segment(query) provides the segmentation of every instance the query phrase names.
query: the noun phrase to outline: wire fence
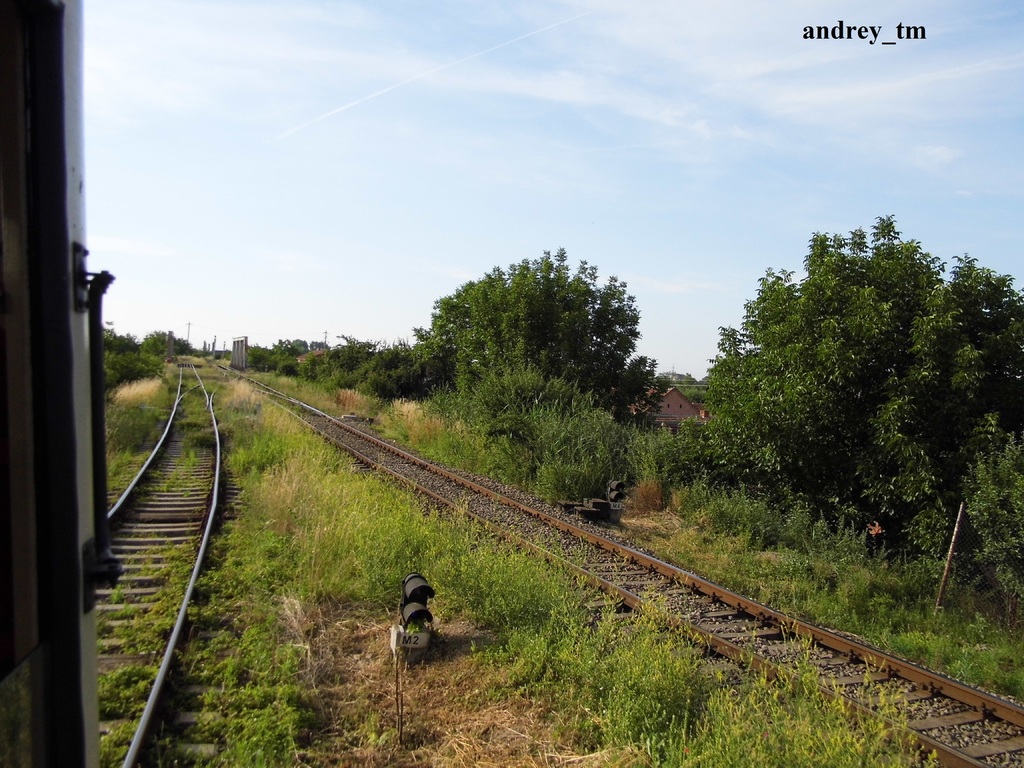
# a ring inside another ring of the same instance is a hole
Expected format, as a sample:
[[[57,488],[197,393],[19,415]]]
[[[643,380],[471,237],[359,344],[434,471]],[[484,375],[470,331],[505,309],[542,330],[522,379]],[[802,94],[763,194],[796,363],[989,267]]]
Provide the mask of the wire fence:
[[[987,549],[985,540],[971,521],[970,511],[962,503],[950,541],[950,545],[945,567],[936,598],[936,608],[953,607],[967,615],[981,615],[1014,631],[1024,631],[1024,618],[1021,614],[1021,593],[1015,586],[1024,583],[1024,568],[1019,561],[994,562],[986,553]]]

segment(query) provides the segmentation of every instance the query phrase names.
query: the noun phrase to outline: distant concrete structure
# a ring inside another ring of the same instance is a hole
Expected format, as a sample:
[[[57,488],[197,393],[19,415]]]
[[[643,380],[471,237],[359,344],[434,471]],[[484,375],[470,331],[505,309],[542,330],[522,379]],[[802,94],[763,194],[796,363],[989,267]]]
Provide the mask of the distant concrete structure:
[[[230,366],[232,368],[241,371],[247,370],[247,360],[248,342],[246,336],[233,338]]]

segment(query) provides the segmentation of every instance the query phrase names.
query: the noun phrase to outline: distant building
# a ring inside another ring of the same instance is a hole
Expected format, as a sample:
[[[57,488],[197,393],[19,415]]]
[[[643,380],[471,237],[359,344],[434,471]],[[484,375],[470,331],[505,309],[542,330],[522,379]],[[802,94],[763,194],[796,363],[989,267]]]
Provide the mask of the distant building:
[[[694,403],[674,386],[662,393],[658,411],[654,416],[655,425],[676,431],[680,423],[685,420],[691,419],[701,423],[706,423],[709,419],[709,414],[702,405]]]

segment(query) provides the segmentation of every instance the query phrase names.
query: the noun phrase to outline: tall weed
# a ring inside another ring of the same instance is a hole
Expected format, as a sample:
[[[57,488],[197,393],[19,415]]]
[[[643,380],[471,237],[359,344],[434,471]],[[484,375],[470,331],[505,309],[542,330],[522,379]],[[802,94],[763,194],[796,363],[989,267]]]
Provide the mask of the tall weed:
[[[122,385],[115,389],[105,406],[107,485],[109,491],[113,497],[128,485],[141,467],[169,414],[171,398],[163,379],[151,378]]]
[[[595,408],[563,415],[548,408],[535,410],[531,416],[538,436],[538,448],[535,455],[536,467],[535,492],[548,499],[569,498],[603,495],[607,482],[623,474],[627,428],[613,421],[608,414]]]
[[[738,691],[727,687],[716,690],[708,700],[704,716],[691,739],[684,743],[676,743],[666,762],[672,765],[703,766],[760,766],[786,768],[862,768],[866,766],[908,766],[913,763],[906,745],[889,738],[888,725],[882,718],[860,720],[857,728],[850,728],[848,715],[839,699],[827,698],[817,690],[817,672],[809,669],[792,680],[769,681],[764,677],[757,678]],[[925,761],[928,766],[936,766],[935,761]]]
[[[677,434],[665,429],[652,429],[633,428],[628,433],[628,449],[626,455],[629,478],[636,482],[658,482],[666,492],[671,487],[680,487],[701,478],[708,461],[702,458],[703,428],[694,422],[686,421],[679,425]]]
[[[887,756],[873,732],[859,742],[824,731],[849,732],[846,721],[821,725],[816,703],[798,702],[799,691],[779,704],[766,690],[747,703],[717,687],[695,652],[651,614],[625,621],[608,615],[595,624],[578,608],[581,598],[573,581],[537,559],[496,544],[465,523],[424,516],[412,496],[373,477],[345,472],[333,450],[300,429],[289,415],[267,407],[257,412],[241,410],[232,423],[232,467],[241,477],[247,512],[232,523],[232,545],[223,558],[234,576],[210,575],[227,595],[234,595],[245,632],[221,673],[246,685],[224,710],[230,714],[227,755],[235,762],[288,764],[300,750],[301,733],[310,727],[308,693],[295,683],[306,654],[294,624],[316,611],[305,607],[359,601],[389,613],[396,611],[402,576],[414,570],[425,574],[438,592],[431,604],[441,633],[447,621],[463,616],[488,627],[503,640],[487,657],[509,667],[512,683],[544,700],[583,749],[615,748],[656,765],[722,765],[730,762],[711,762],[715,746],[722,744],[730,756],[766,755],[767,764],[781,765],[781,758],[766,753],[800,757],[818,751],[836,765],[852,765],[855,758]],[[609,460],[616,452],[613,440],[596,447]],[[765,730],[778,742],[789,732],[791,741],[783,745],[764,739]],[[367,703],[367,717],[377,716],[373,703]]]
[[[704,704],[713,686],[710,676],[702,670],[700,653],[660,623],[654,615],[643,614],[628,622],[609,614],[595,626],[569,615],[557,616],[540,629],[513,632],[506,647],[494,651],[495,659],[512,664],[512,681],[537,695],[551,695],[575,703],[573,724],[588,748],[637,745],[658,763],[675,749],[702,718]]]
[[[133,452],[140,451],[145,443],[155,437],[159,425],[167,419],[169,399],[163,380],[154,378],[123,384],[114,391],[106,406],[106,437],[108,453],[120,451]]]
[[[134,406],[151,405],[162,399],[165,388],[164,380],[160,378],[150,378],[129,382],[116,388],[112,394],[111,400],[118,405],[126,408]]]

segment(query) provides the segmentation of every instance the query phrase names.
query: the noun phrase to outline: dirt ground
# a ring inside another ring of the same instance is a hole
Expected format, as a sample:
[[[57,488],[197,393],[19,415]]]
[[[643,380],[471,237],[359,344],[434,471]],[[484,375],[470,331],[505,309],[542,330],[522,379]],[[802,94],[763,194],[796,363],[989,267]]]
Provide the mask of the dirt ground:
[[[542,703],[526,699],[510,688],[502,670],[474,655],[473,650],[494,643],[489,635],[465,622],[436,625],[428,653],[410,665],[399,659],[404,708],[402,742],[398,742],[396,695],[396,662],[390,648],[390,622],[357,615],[340,607],[306,625],[305,632],[310,678],[327,730],[318,735],[316,749],[298,757],[298,763],[311,766],[576,766],[638,765],[644,762],[638,755],[614,752],[580,753],[560,737],[560,716]]]

